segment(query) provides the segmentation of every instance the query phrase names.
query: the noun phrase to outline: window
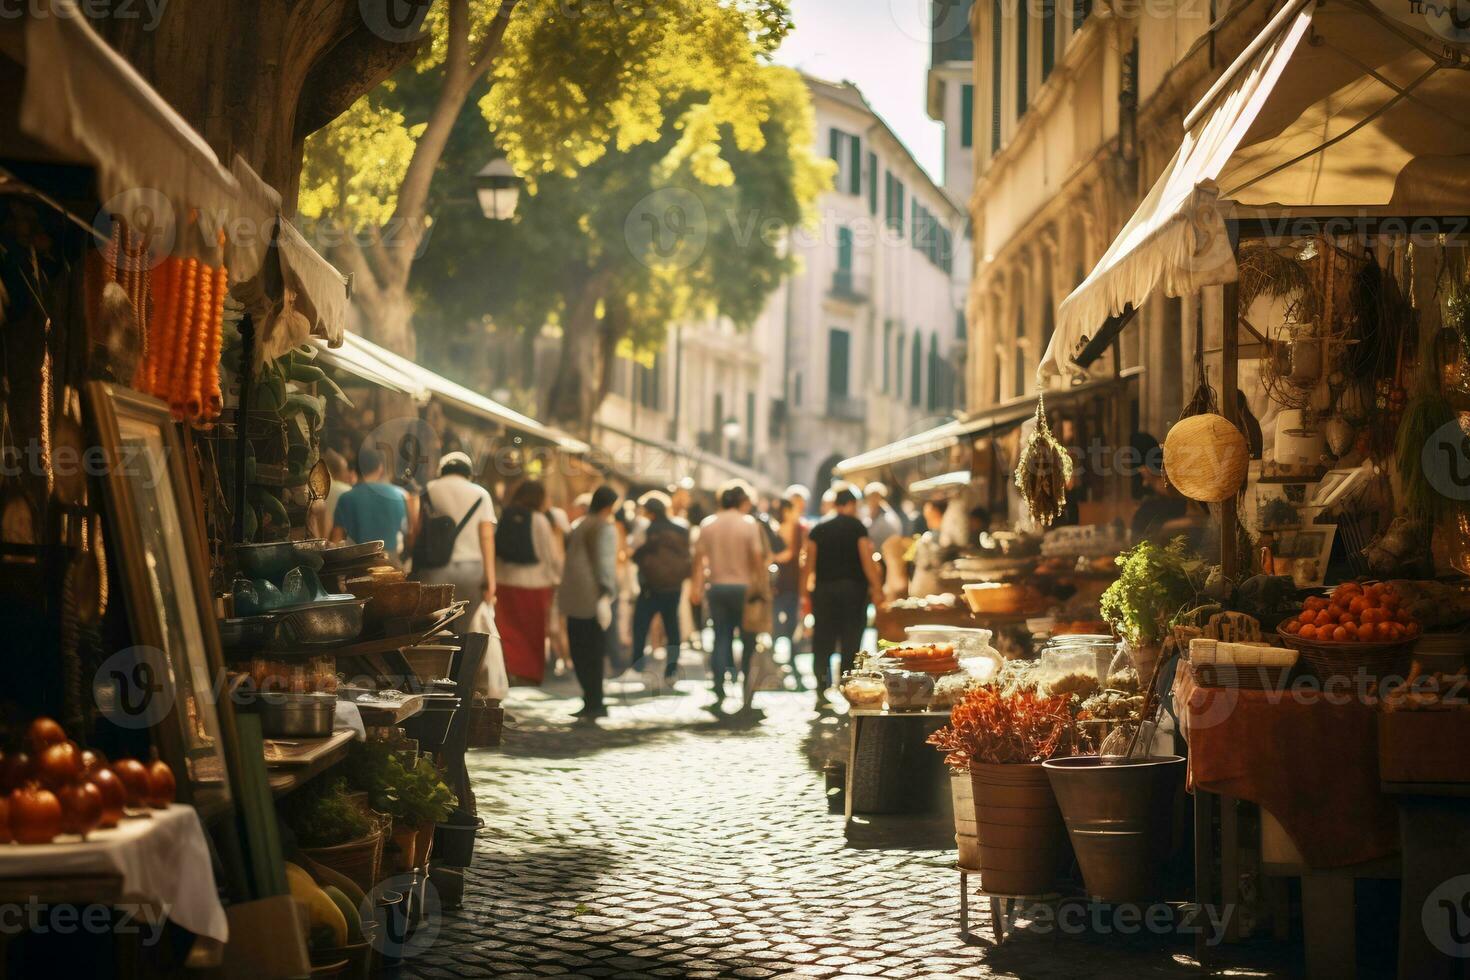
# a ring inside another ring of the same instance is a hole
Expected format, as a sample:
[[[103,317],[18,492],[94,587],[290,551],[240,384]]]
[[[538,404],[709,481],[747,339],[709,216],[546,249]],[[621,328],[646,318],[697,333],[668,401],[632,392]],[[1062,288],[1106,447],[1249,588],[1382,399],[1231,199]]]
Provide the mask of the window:
[[[965,83],[961,88],[961,127],[961,148],[970,148],[973,144],[974,85]]]
[[[837,268],[841,272],[851,273],[852,265],[854,239],[852,230],[846,227],[838,227],[837,254]]]
[[[855,195],[862,195],[862,150],[860,138],[834,127],[829,132],[829,155],[838,165],[838,172],[835,186],[840,190]]]
[[[756,396],[754,392],[747,392],[745,414],[745,432],[748,445],[753,447],[755,439],[756,423]]]
[[[928,411],[933,412],[938,410],[942,385],[941,374],[942,366],[939,354],[937,340],[937,334],[931,334],[929,348],[929,370],[930,380],[928,396]]]
[[[893,326],[892,321],[884,321],[882,364],[880,390],[885,393],[889,392],[892,361],[892,344]]]
[[[955,339],[962,342],[967,339],[967,324],[965,310],[961,309],[956,311]]]
[[[1029,30],[1029,10],[1026,3],[1018,3],[1015,20],[1016,26],[1016,116],[1018,120],[1026,113],[1029,101],[1028,80]]]
[[[886,186],[886,197],[885,216],[888,226],[902,235],[904,231],[905,207],[905,187],[891,172],[886,172],[885,180]]]
[[[878,181],[879,169],[876,153],[870,152],[867,155],[867,175],[868,203],[870,214],[876,216],[879,212],[879,188]]]
[[[1002,142],[1003,34],[1003,25],[1004,21],[1002,0],[992,0],[991,23],[991,149],[992,155],[1000,150]]]
[[[894,384],[894,395],[902,399],[905,373],[904,369],[905,361],[905,342],[903,331],[899,329],[896,341],[896,368]]]
[[[1074,32],[1081,28],[1091,12],[1092,4],[1091,0],[1073,0],[1073,20],[1072,24]]]
[[[1055,65],[1056,43],[1056,0],[1042,0],[1041,9],[1041,73],[1043,82],[1049,77]]]
[[[923,352],[921,335],[916,332],[912,338],[912,343],[910,367],[911,372],[910,403],[916,407],[922,405],[923,369]]]
[[[792,402],[795,407],[801,407],[803,403],[803,373],[797,372],[793,380],[792,393]]]
[[[848,330],[833,327],[829,331],[828,379],[828,394],[830,400],[843,400],[849,396],[850,352],[851,337]]]
[[[708,430],[711,434],[713,439],[717,440],[716,446],[723,445],[723,426],[725,419],[724,401],[722,393],[715,393],[713,406],[713,421]]]

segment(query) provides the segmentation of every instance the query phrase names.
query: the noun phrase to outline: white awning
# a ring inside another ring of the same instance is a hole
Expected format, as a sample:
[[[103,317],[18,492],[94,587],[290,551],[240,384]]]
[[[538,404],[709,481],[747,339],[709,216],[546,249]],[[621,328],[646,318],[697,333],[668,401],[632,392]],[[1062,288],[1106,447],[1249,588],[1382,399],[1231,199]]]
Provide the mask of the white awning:
[[[1292,0],[1239,56],[1185,120],[1185,135],[1178,152],[1093,271],[1060,305],[1055,332],[1040,366],[1043,376],[1077,371],[1070,357],[1107,318],[1142,304],[1155,287],[1174,297],[1235,280],[1237,272],[1226,219],[1298,214],[1434,216],[1470,214],[1470,50],[1461,37],[1436,37],[1404,27],[1361,0]]]
[[[952,492],[968,486],[974,478],[970,470],[958,470],[914,482],[908,487],[908,496],[913,497],[918,497],[933,493]]]
[[[490,420],[507,428],[545,441],[571,454],[584,455],[592,449],[589,445],[555,428],[539,422],[352,333],[344,333],[342,349],[332,350],[323,346],[318,356],[328,363],[388,388],[412,394],[421,401],[434,396],[460,410]]]
[[[951,421],[841,461],[833,468],[834,475],[846,479],[856,474],[879,469],[901,462],[932,454],[942,454],[947,458],[948,451],[957,445],[962,431],[962,422]]]
[[[33,15],[26,20],[24,44],[26,70],[18,117],[20,131],[60,158],[94,168],[101,202],[128,208],[148,207],[155,228],[167,226],[174,237],[173,251],[192,257],[218,259],[217,244],[198,232],[200,218],[217,228],[233,214],[240,188],[204,139],[127,62],[95,33],[71,0],[53,0],[45,15]]]

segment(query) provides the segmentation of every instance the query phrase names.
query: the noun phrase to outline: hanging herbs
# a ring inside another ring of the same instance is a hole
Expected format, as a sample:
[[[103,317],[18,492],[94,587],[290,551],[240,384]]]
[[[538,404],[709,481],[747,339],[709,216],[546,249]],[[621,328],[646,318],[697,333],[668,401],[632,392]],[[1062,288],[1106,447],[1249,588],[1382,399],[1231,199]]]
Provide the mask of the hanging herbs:
[[[1035,419],[1035,429],[1020,453],[1015,476],[1015,484],[1035,521],[1043,527],[1049,527],[1060,515],[1066,504],[1066,485],[1072,473],[1072,461],[1069,453],[1052,435],[1046,416],[1043,395],[1039,395]]]
[[[1439,372],[1431,365],[1425,365],[1420,372],[1413,395],[1408,400],[1398,432],[1395,461],[1402,488],[1404,508],[1410,517],[1432,526],[1457,504],[1435,488],[1426,466],[1425,454],[1437,432],[1454,419],[1452,409],[1441,387]]]

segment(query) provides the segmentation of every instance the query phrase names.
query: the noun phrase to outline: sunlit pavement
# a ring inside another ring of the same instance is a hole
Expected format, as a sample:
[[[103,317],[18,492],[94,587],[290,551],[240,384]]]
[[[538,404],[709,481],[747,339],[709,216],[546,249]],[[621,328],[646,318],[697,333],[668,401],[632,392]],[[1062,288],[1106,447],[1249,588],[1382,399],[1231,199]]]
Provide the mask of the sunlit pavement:
[[[466,883],[464,909],[445,914],[434,946],[405,963],[404,973],[421,976],[762,978],[767,977],[1199,977],[1191,937],[1042,932],[1028,926],[999,948],[964,944],[958,937],[958,884],[953,851],[850,847],[844,843],[842,816],[828,814],[820,766],[846,749],[845,719],[816,720],[810,693],[767,693],[757,697],[767,716],[757,724],[718,720],[702,709],[711,699],[705,684],[685,679],[674,696],[648,697],[637,682],[613,686],[609,717],[595,726],[570,722],[580,702],[569,679],[555,679],[543,690],[514,689],[506,707],[512,716],[502,750],[472,752],[471,771],[485,826]],[[988,936],[989,919],[972,903],[972,930]],[[1270,975],[1252,969],[1234,975]]]

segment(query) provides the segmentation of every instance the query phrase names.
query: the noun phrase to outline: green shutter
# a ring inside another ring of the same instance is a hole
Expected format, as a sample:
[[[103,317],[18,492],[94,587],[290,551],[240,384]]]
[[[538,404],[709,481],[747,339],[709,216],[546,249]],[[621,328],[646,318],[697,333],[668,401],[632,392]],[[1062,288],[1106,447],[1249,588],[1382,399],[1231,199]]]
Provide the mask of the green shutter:
[[[912,338],[912,345],[910,358],[911,382],[909,395],[911,405],[917,407],[922,404],[923,372],[923,352],[921,335],[916,332]]]
[[[1017,7],[1016,26],[1017,60],[1016,113],[1018,119],[1026,113],[1029,102],[1028,78],[1029,30],[1029,8],[1023,3]]]
[[[1041,72],[1043,81],[1050,75],[1055,65],[1056,31],[1056,0],[1042,0]]]
[[[841,164],[842,143],[843,133],[834,127],[829,132],[829,156],[833,160]]]
[[[970,148],[973,144],[974,85],[965,83],[961,88],[961,144],[963,148]]]
[[[852,230],[846,227],[839,227],[838,231],[837,254],[837,264],[839,272],[850,273],[852,268],[854,236]]]
[[[848,331],[833,327],[829,331],[828,393],[830,398],[846,398],[849,391],[850,349],[850,335]]]
[[[867,155],[868,171],[867,177],[868,183],[869,210],[871,215],[876,216],[879,210],[878,165],[876,154],[870,151]]]
[[[861,140],[855,136],[850,136],[850,155],[851,171],[849,177],[849,192],[856,196],[861,196],[863,190],[862,181],[862,164],[863,158]]]
[[[991,23],[992,44],[991,59],[991,149],[992,155],[1000,150],[1002,141],[1003,35],[1003,10],[1001,0],[992,0]]]

